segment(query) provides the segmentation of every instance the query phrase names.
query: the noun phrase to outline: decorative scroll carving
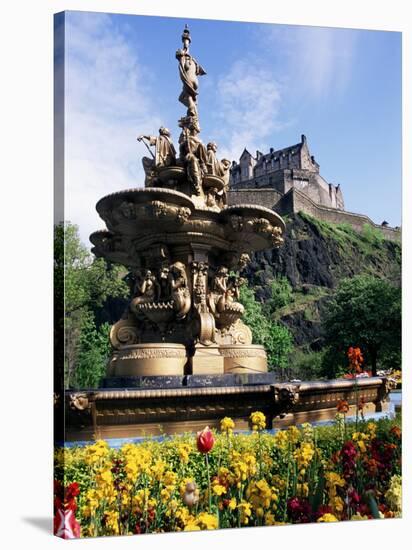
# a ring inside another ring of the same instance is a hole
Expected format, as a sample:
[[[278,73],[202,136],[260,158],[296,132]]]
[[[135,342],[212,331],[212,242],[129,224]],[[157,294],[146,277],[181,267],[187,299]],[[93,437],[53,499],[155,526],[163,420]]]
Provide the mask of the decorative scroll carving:
[[[248,345],[252,344],[252,333],[249,327],[243,323],[239,318],[237,321],[232,324],[220,327],[217,331],[217,341],[219,344],[242,345]]]
[[[122,346],[127,345],[135,344],[139,343],[139,331],[137,325],[130,319],[123,319],[116,322],[111,328],[109,337],[112,347],[119,350]]]

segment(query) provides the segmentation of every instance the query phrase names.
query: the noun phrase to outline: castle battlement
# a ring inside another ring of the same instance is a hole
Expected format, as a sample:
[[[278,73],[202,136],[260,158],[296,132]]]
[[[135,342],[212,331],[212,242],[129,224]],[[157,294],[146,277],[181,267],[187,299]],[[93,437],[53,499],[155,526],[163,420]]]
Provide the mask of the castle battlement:
[[[230,184],[231,190],[271,188],[284,196],[291,188],[295,188],[306,194],[313,201],[317,204],[337,209],[344,210],[344,204],[343,195],[340,187],[327,182],[319,173],[319,165],[310,153],[306,137],[302,134],[300,143],[278,150],[270,149],[269,153],[264,154],[257,150],[255,157],[245,148],[238,162],[233,161],[231,169]]]

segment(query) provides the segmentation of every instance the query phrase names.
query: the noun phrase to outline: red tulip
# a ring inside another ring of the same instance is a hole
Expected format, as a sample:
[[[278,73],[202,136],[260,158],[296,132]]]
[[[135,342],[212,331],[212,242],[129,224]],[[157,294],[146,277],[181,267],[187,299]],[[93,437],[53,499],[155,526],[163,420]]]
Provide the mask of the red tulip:
[[[207,425],[202,431],[197,433],[197,447],[200,452],[205,454],[210,452],[214,445],[215,440],[212,432]]]
[[[80,537],[80,525],[76,519],[74,514],[72,510],[64,510],[59,509],[54,518],[54,533],[55,535],[64,539],[72,539]]]

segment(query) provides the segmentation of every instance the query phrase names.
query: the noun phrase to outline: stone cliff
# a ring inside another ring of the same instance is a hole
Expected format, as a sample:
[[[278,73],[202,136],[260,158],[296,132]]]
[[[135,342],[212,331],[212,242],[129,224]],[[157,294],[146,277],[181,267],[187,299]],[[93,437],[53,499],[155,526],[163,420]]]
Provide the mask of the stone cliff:
[[[385,239],[380,232],[366,224],[361,232],[356,231],[348,224],[330,224],[311,217],[306,214],[300,213],[286,217],[286,226],[285,243],[283,247],[255,254],[247,273],[249,284],[254,288],[257,300],[267,303],[271,297],[271,283],[277,277],[286,277],[292,288],[291,300],[286,305],[270,313],[273,319],[278,320],[289,328],[293,334],[296,346],[306,350],[318,351],[322,346],[321,318],[326,304],[334,292],[341,279],[361,274],[368,274],[385,279],[395,285],[401,285],[401,247],[399,243]]]

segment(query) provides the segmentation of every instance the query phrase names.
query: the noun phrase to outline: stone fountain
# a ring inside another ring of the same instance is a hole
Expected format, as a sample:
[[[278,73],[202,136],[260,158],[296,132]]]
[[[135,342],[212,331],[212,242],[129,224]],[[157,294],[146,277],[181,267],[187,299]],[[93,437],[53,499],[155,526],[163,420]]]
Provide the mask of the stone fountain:
[[[280,246],[285,225],[280,216],[268,209],[254,205],[227,206],[230,160],[216,158],[217,146],[213,141],[205,146],[199,136],[200,132],[198,109],[198,77],[206,73],[189,51],[190,33],[186,26],[182,36],[183,45],[175,54],[183,87],[178,100],[188,109],[178,123],[181,130],[177,151],[172,142],[170,131],[162,126],[158,136],[139,136],[138,140],[146,145],[152,156],[142,158],[145,175],[145,187],[117,192],[102,198],[95,207],[108,228],[91,234],[94,255],[125,266],[130,270],[133,297],[122,317],[112,328],[110,338],[114,351],[107,377],[165,376],[189,374],[199,375],[267,372],[267,361],[264,347],[252,343],[251,329],[241,320],[245,308],[238,302],[240,288],[245,282],[242,273],[252,252]]]
[[[113,350],[106,377],[99,389],[66,392],[64,409],[65,425],[64,437],[69,441],[90,440],[94,438],[120,439],[157,434],[198,430],[206,425],[218,427],[221,417],[232,416],[238,430],[247,428],[249,414],[257,409],[265,413],[269,427],[279,427],[305,421],[322,421],[334,418],[339,400],[346,399],[353,410],[358,399],[363,399],[371,413],[388,411],[389,381],[381,378],[319,382],[278,383],[273,373],[268,372],[266,352],[262,346],[253,344],[251,331],[241,318],[245,310],[239,300],[240,287],[246,282],[242,275],[252,252],[282,246],[285,225],[281,217],[269,209],[250,204],[227,206],[230,160],[216,158],[217,146],[213,141],[205,146],[201,140],[198,110],[198,77],[206,73],[189,51],[191,36],[186,26],[182,36],[182,47],[176,53],[182,88],[179,100],[187,109],[178,124],[181,129],[177,151],[172,143],[170,131],[162,126],[157,136],[139,136],[138,141],[145,144],[150,154],[142,159],[145,175],[145,187],[116,192],[102,198],[95,207],[108,228],[90,235],[95,255],[127,267],[132,297],[120,320],[112,326],[110,337]],[[56,407],[63,414],[63,400],[58,399]]]

